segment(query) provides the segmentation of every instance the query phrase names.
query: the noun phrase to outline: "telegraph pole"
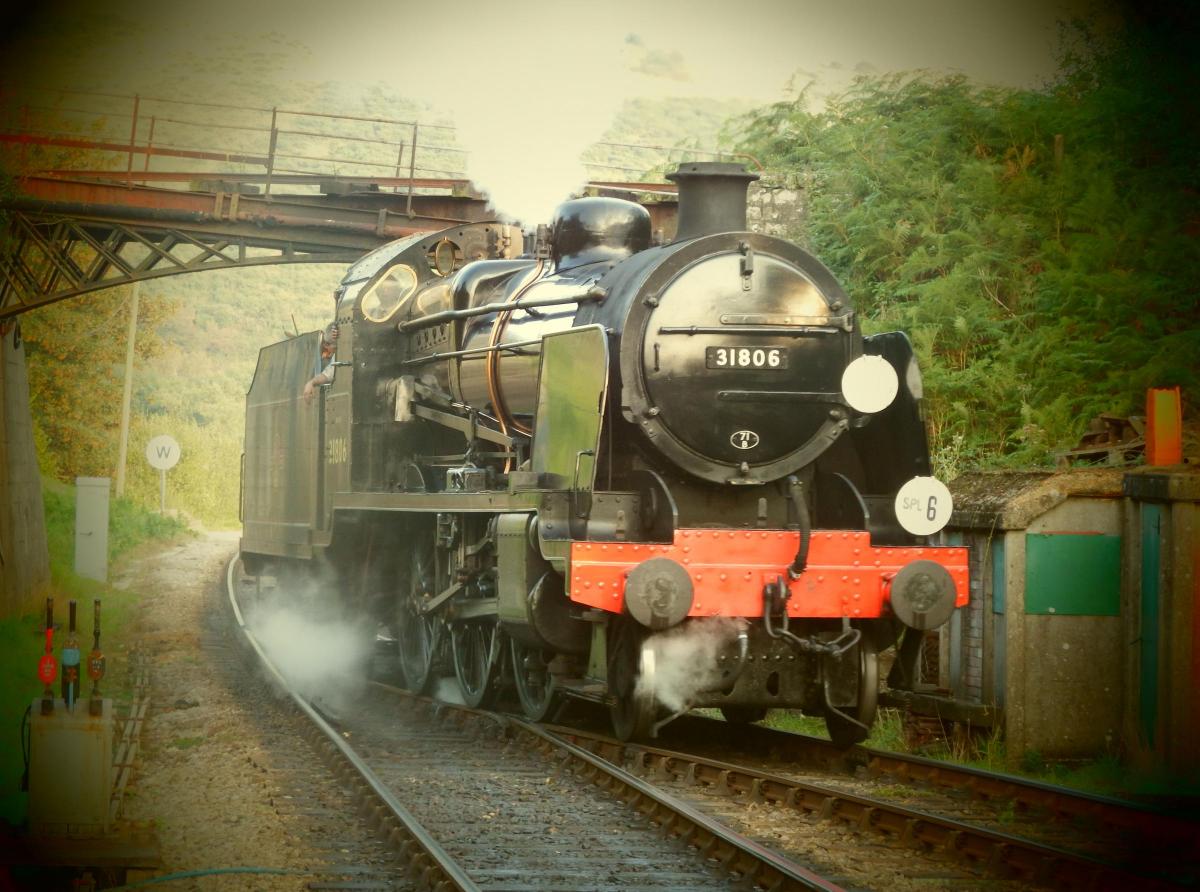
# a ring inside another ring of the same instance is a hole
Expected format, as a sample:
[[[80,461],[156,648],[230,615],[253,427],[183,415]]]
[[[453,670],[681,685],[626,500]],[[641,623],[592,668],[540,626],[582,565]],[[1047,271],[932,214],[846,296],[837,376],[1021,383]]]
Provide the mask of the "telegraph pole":
[[[139,306],[139,282],[133,282],[132,289],[128,329],[120,435],[115,494],[117,498],[123,497],[126,475],[126,464],[130,417],[134,352]]]

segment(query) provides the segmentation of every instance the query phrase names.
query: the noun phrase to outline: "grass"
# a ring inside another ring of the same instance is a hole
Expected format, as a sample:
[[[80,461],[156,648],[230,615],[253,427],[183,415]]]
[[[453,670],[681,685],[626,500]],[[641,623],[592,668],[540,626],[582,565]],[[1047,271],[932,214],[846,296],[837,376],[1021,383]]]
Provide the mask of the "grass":
[[[161,515],[125,498],[112,498],[109,505],[108,554],[110,564],[133,547],[145,541],[168,539],[181,534],[187,529],[186,524],[174,517]],[[51,480],[43,480],[43,493],[47,534],[52,573],[57,579],[73,576],[75,496],[74,487]]]
[[[102,629],[101,648],[107,656],[106,676],[100,682],[101,695],[115,700],[118,707],[129,702],[130,690],[127,661],[122,656],[127,649],[140,595],[77,576],[74,572],[74,487],[46,480],[43,491],[51,571],[50,595],[55,605],[54,655],[59,659],[66,632],[68,601],[78,601],[77,624],[79,645],[85,658],[92,648],[92,603],[96,598],[102,601]],[[0,677],[6,681],[0,688],[0,821],[18,825],[24,822],[28,797],[21,789],[24,761],[22,726],[24,713],[45,688],[37,677],[37,664],[44,651],[44,608],[33,614],[0,618]],[[187,529],[179,522],[155,515],[125,500],[112,500],[109,521],[109,554],[112,561],[142,542],[175,538]],[[82,699],[91,692],[91,680],[83,677],[79,688]],[[61,696],[61,673],[54,685],[55,696]]]
[[[1178,794],[1182,792],[1168,782],[1132,774],[1115,754],[1101,754],[1090,760],[1063,762],[1048,761],[1037,751],[1024,752],[1015,766],[1010,763],[1001,730],[997,728],[986,734],[960,735],[918,746],[910,745],[905,733],[903,715],[899,709],[881,708],[864,746],[898,753],[918,755],[992,772],[1011,774],[1095,794],[1121,797]],[[823,718],[808,716],[797,710],[772,710],[761,724],[772,728],[825,739],[829,738]],[[718,709],[704,709],[695,711],[714,718],[721,718]]]
[[[1013,775],[1094,794],[1121,797],[1153,795],[1179,791],[1148,776],[1140,776],[1124,765],[1115,753],[1101,753],[1090,759],[1063,761],[1048,760],[1039,752],[1030,749],[1011,761],[999,726],[985,733],[957,733],[923,746],[910,746],[904,735],[902,715],[899,710],[881,709],[867,746],[903,753],[912,753],[986,771]]]
[[[863,745],[874,748],[895,751],[903,751],[904,737],[902,719],[898,710],[885,708],[879,710],[876,720],[867,739]],[[824,718],[808,716],[797,710],[772,710],[761,724],[778,729],[825,739],[829,738]]]

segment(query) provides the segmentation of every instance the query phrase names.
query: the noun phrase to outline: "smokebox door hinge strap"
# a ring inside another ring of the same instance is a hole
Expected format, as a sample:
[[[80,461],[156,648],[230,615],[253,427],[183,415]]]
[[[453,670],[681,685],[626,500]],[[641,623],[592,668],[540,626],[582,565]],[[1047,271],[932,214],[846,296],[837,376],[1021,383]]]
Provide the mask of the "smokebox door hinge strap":
[[[746,242],[742,242],[738,244],[742,256],[740,264],[741,282],[741,287],[743,291],[750,291],[752,284],[752,278],[754,270],[754,255],[752,247]]]

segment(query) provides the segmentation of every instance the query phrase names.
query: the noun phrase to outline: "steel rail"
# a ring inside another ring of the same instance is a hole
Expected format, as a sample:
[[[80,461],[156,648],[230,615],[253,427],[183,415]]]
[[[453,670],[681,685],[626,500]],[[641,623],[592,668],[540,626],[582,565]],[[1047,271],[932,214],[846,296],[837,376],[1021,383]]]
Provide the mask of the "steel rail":
[[[343,739],[340,733],[295,692],[269,658],[245,622],[238,603],[234,572],[239,560],[236,554],[230,561],[227,571],[227,593],[234,617],[246,643],[251,647],[273,683],[288,695],[296,707],[307,717],[330,756],[345,766],[342,773],[353,772],[357,777],[360,794],[375,802],[364,802],[363,814],[381,825],[390,815],[392,827],[391,838],[397,844],[401,857],[409,861],[411,871],[429,887],[437,889],[457,889],[463,892],[478,892],[479,888],[466,872],[441,846]]]
[[[1172,889],[1178,887],[1160,877],[1134,873],[1124,867],[1084,855],[878,799],[699,756],[635,743],[625,743],[606,736],[570,728],[550,727],[547,732],[575,742],[613,764],[633,764],[662,776],[746,796],[750,801],[787,806],[827,820],[837,820],[900,840],[903,844],[925,846],[985,865],[991,870],[1006,869],[1030,881],[1065,889]]]
[[[842,887],[767,847],[743,835],[622,768],[568,740],[518,716],[485,711],[436,700],[372,679],[370,686],[415,703],[425,703],[433,709],[435,717],[462,725],[467,723],[484,725],[510,738],[517,732],[545,754],[559,753],[559,767],[574,768],[586,780],[619,797],[673,837],[679,838],[757,886],[775,892],[797,889],[843,892]]]
[[[1009,800],[1022,809],[1040,809],[1061,818],[1101,820],[1106,824],[1135,830],[1140,834],[1178,847],[1200,850],[1200,822],[1130,801],[1060,786],[1036,780],[918,756],[858,746],[843,751],[825,739],[759,726],[738,729],[740,740],[778,751],[786,759],[812,761],[814,757],[828,765],[839,765],[851,770],[861,767],[874,775],[889,776],[906,783],[921,783],[935,788],[965,791],[975,798]],[[715,733],[728,727],[724,721],[691,715],[686,721],[703,724]]]
[[[560,751],[564,761],[578,762],[584,777],[596,785],[615,793],[672,835],[682,837],[686,842],[762,887],[772,890],[799,889],[834,891],[840,887],[814,872],[722,824],[718,821],[605,759],[576,744],[525,720],[509,716],[508,720],[513,727],[529,738],[545,752]]]
[[[937,760],[856,746],[847,756],[862,763],[872,774],[891,776],[905,782],[915,781],[934,787],[965,789],[978,798],[1007,798],[1026,808],[1042,809],[1060,816],[1072,818],[1100,818],[1107,823],[1138,829],[1161,837],[1176,838],[1193,848],[1200,849],[1200,823],[1182,821],[1174,816],[1128,801],[1079,790],[1074,790],[1035,780],[942,762]]]

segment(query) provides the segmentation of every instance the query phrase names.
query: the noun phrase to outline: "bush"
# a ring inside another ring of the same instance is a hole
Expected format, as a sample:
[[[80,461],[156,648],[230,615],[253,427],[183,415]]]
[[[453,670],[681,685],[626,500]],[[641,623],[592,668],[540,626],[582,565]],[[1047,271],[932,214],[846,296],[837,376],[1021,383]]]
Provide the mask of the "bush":
[[[146,541],[170,539],[187,531],[187,526],[177,518],[152,512],[128,498],[111,499],[109,507],[108,554],[110,563],[129,550]],[[75,487],[44,480],[43,490],[44,512],[52,577],[57,585],[74,576]]]
[[[944,470],[981,463],[1042,463],[1075,444],[1089,421],[1100,413],[1138,413],[1149,386],[1181,385],[1189,402],[1200,389],[1200,308],[1194,283],[1200,276],[1200,243],[1194,238],[1198,118],[1179,113],[1179,102],[1200,88],[1195,69],[1161,33],[1132,28],[1105,46],[1091,42],[1086,53],[1064,56],[1060,81],[1039,91],[981,87],[962,78],[918,74],[860,78],[851,89],[812,112],[806,96],[756,112],[740,128],[741,148],[804,183],[808,198],[806,230],[791,235],[811,246],[849,290],[869,332],[898,326],[911,334],[924,373],[932,448]]]

